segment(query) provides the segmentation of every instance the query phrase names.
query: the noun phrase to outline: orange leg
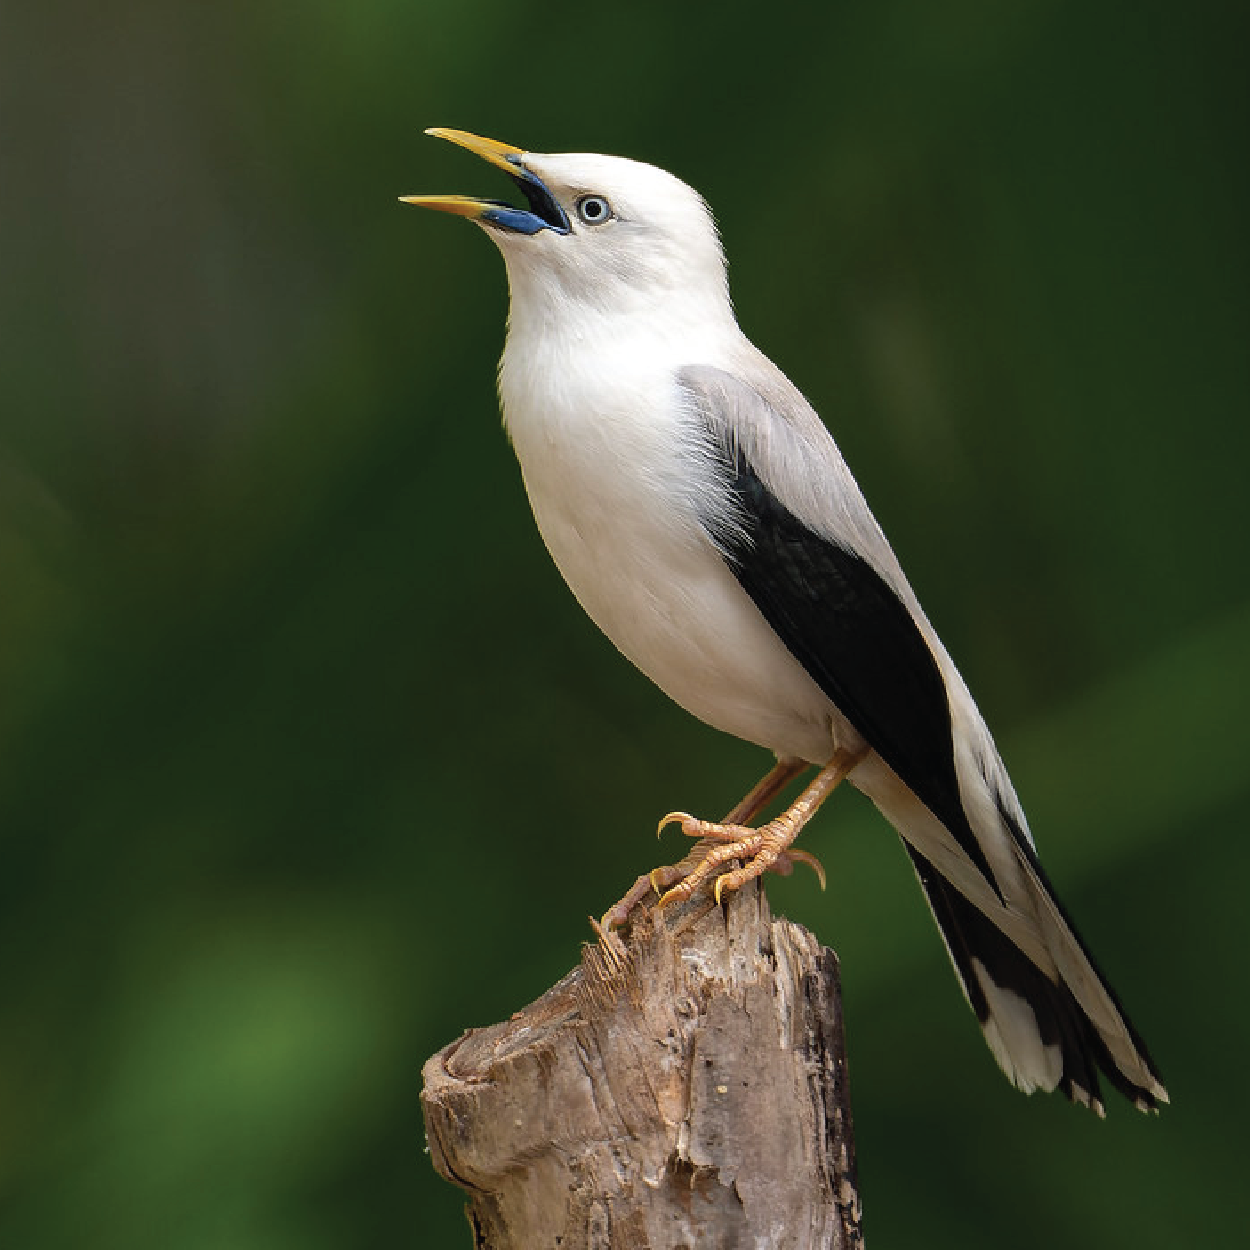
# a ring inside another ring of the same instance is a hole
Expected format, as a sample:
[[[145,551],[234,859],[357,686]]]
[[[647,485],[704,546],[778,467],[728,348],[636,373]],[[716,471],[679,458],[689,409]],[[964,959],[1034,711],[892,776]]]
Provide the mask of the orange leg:
[[[800,858],[811,864],[814,859],[805,853],[790,850],[793,841],[829,795],[861,761],[867,749],[856,752],[839,750],[790,807],[778,817],[757,829],[732,821],[717,823],[704,821],[682,812],[669,813],[660,824],[660,829],[673,822],[679,823],[686,835],[716,843],[691,870],[669,887],[658,903],[661,907],[690,897],[709,879],[715,876],[714,896],[718,904],[725,891],[737,889],[769,869]],[[743,861],[742,867],[718,872],[733,860]]]
[[[722,824],[745,824],[752,819],[783,790],[786,785],[809,766],[805,761],[789,757],[779,759],[768,773],[725,817]]]
[[[596,922],[591,925],[600,936],[623,924],[634,909],[649,895],[661,893],[682,880],[691,872],[712,843],[699,843],[680,863],[660,867],[640,876],[626,894]],[[743,825],[757,815],[791,780],[809,766],[805,762],[792,757],[778,760],[769,773],[726,815],[724,825]],[[778,869],[784,873],[791,869],[787,863]],[[814,858],[798,853],[805,863]],[[824,873],[816,864],[818,873]]]
[[[660,824],[658,832],[671,822],[680,822],[683,832],[700,840],[679,864],[663,866],[639,877],[629,891],[592,926],[601,937],[623,924],[635,907],[652,893],[661,894],[660,907],[690,896],[722,867],[736,858],[745,861],[743,867],[717,875],[714,893],[718,903],[725,890],[735,889],[769,869],[787,875],[798,862],[814,869],[824,889],[826,876],[819,860],[808,852],[790,849],[795,838],[828,795],[862,759],[866,752],[839,751],[789,808],[777,818],[756,830],[747,825],[791,780],[809,766],[803,761],[791,758],[780,759],[769,772],[720,822],[701,821],[685,813],[670,813]]]

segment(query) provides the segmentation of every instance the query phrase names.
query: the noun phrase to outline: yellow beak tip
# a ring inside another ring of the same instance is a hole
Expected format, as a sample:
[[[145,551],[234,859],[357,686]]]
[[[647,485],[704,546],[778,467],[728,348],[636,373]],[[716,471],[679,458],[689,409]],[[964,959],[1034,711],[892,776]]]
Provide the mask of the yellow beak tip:
[[[425,129],[425,134],[448,141],[464,148],[492,164],[509,171],[512,167],[511,162],[524,155],[524,150],[515,146],[473,134],[469,132],[443,127],[433,127]]]
[[[428,135],[449,141],[468,150],[515,177],[519,160],[525,153],[522,149],[466,132],[442,127],[430,127],[424,132]],[[492,201],[457,195],[416,195],[398,197],[399,202],[416,205],[473,219],[480,220],[495,205]]]

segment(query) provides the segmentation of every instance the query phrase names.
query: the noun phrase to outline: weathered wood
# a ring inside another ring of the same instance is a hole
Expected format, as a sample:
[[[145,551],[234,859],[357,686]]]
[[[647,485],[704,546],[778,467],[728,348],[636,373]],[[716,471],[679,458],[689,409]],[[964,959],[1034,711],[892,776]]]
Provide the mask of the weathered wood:
[[[755,881],[717,907],[705,895],[669,912],[638,911],[627,947],[588,946],[580,966],[508,1022],[468,1032],[426,1062],[422,1099],[432,1160],[441,1174],[466,1190],[476,1246],[499,1250],[698,1247],[845,1248],[862,1247],[836,957],[803,928],[771,917],[763,891]]]

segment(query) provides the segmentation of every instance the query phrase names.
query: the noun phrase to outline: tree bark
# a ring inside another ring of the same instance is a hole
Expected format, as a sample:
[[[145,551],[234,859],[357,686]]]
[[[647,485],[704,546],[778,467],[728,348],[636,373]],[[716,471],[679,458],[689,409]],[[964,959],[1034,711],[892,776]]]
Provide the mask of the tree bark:
[[[422,1100],[431,1155],[438,1172],[467,1191],[475,1246],[495,1250],[744,1247],[797,1250],[862,1248],[836,955],[788,920],[773,920],[759,882],[752,882],[717,907],[705,894],[666,912],[635,911],[628,947],[614,941],[586,947],[580,966],[508,1022],[469,1031],[426,1062]]]

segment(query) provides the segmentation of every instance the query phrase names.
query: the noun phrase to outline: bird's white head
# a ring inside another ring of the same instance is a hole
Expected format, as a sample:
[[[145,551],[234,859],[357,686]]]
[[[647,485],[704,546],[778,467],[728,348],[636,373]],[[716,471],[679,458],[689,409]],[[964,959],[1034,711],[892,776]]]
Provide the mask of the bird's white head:
[[[662,169],[624,158],[594,154],[538,154],[460,131],[433,129],[426,132],[464,147],[507,172],[525,199],[526,207],[465,196],[409,196],[403,201],[471,218],[484,228],[499,247],[507,265],[515,315],[519,306],[558,315],[571,307],[587,307],[608,316],[684,308],[695,318],[732,318],[720,240],[706,203],[693,189]]]

